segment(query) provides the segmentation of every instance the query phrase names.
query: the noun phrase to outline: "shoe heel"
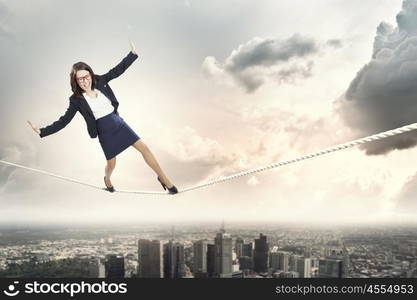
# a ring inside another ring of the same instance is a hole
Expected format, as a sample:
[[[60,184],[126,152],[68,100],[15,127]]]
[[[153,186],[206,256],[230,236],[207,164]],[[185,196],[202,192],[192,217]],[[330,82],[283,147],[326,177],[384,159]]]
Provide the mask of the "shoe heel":
[[[112,193],[116,191],[115,190],[113,186],[112,187],[108,187],[105,180],[106,180],[106,176],[104,176],[104,183],[106,187],[105,190],[106,190]]]
[[[158,176],[157,179],[160,183],[164,189],[165,191],[167,187],[166,186],[161,180]]]

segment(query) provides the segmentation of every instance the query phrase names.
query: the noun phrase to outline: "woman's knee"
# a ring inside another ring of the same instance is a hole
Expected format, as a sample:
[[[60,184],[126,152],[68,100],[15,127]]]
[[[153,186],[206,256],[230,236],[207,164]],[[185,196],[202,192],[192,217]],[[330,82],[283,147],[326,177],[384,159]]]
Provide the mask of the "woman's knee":
[[[107,167],[113,169],[115,168],[116,162],[116,158],[111,158],[113,159],[107,160]]]
[[[140,141],[138,141],[134,144],[135,148],[143,154],[144,152],[148,152],[150,151],[146,144],[139,140]]]

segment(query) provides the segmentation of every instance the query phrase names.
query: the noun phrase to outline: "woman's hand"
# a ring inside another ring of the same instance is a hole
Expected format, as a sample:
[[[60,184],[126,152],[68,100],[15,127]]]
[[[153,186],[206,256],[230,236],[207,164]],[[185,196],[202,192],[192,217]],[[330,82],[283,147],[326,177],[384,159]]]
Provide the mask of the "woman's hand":
[[[34,131],[38,134],[40,134],[40,129],[37,127],[33,126],[33,124],[29,121],[27,121],[28,123]]]
[[[129,39],[131,50],[131,52],[136,55],[137,55],[136,49],[134,44],[131,39],[130,41]]]

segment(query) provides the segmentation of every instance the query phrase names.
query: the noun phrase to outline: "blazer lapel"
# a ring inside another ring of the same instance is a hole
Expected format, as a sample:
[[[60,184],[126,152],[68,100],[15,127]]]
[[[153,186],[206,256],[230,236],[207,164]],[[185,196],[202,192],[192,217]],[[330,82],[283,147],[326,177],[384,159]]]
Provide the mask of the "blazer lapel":
[[[84,96],[82,96],[82,99],[80,99],[82,107],[83,105],[84,107],[88,113],[92,115],[94,118],[94,115],[91,109],[91,108],[86,100]]]
[[[99,90],[100,92],[110,100],[111,103],[112,101],[110,96],[109,98],[109,94],[108,96],[107,92],[104,87],[107,86],[105,85],[103,86],[101,83],[100,81],[98,84],[97,83],[95,89]]]

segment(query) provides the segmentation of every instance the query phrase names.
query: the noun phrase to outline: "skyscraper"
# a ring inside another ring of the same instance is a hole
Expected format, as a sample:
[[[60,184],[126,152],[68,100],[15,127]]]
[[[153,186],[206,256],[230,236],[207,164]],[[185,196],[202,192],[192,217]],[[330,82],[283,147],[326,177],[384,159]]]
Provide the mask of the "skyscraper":
[[[207,246],[207,272],[209,277],[214,277],[215,263],[215,245],[211,243],[208,243]]]
[[[305,258],[310,258],[311,256],[311,250],[312,252],[311,246],[305,246],[304,250],[303,251],[304,253],[303,254]]]
[[[288,252],[280,251],[279,254],[279,269],[285,272],[288,272],[289,270],[289,262],[290,254]]]
[[[269,260],[272,271],[282,271],[285,273],[289,272],[290,269],[289,267],[290,263],[290,253],[285,251],[278,251],[278,249],[274,247],[271,251],[269,255]],[[294,265],[297,267],[298,263],[293,263],[293,267]],[[292,257],[292,261],[294,261],[295,257]],[[300,272],[298,270],[293,270],[298,272]],[[292,269],[294,269],[294,267],[290,268]]]
[[[279,265],[279,255],[280,253],[275,249],[274,249],[270,252],[269,257],[269,265],[273,272],[274,271],[280,270]]]
[[[214,248],[215,253],[214,270],[214,275],[217,277],[232,277],[233,250],[232,239],[230,235],[226,233],[223,226],[219,233],[216,234]]]
[[[242,256],[238,258],[239,264],[239,269],[243,271],[252,271],[253,269],[253,259],[249,257],[245,256]]]
[[[89,265],[89,277],[94,278],[105,278],[105,266],[103,262],[98,258],[94,258],[90,260]]]
[[[318,277],[323,278],[342,278],[343,270],[343,262],[342,260],[332,259],[320,259],[319,262],[319,268]]]
[[[124,278],[125,273],[124,262],[124,257],[120,255],[110,254],[106,256],[105,269],[105,277],[108,278],[113,279],[120,278]]]
[[[297,265],[297,270],[295,270],[299,273],[299,277],[302,278],[311,278],[311,260],[312,259],[308,258],[300,257],[302,258],[298,258]]]
[[[193,251],[194,255],[193,262],[193,273],[198,276],[207,273],[207,241],[205,240],[200,240],[193,243]]]
[[[267,240],[267,236],[261,233],[259,239],[255,239],[254,261],[254,271],[258,273],[267,273],[268,271],[268,262],[269,246]]]
[[[243,250],[244,240],[240,238],[237,238],[235,242],[235,247],[236,257],[238,258],[245,255],[243,255]]]
[[[138,277],[143,278],[163,278],[163,258],[162,243],[157,240],[152,240],[140,239],[138,242]]]
[[[317,278],[318,277],[319,265],[319,259],[317,258],[312,257],[311,259],[310,257],[311,263],[311,277]]]
[[[298,265],[302,257],[300,255],[294,254],[290,254],[289,257],[289,271],[299,272],[298,271]]]
[[[181,244],[171,240],[164,245],[164,251],[163,255],[164,259],[164,278],[181,278],[185,276],[185,267],[184,246]]]
[[[247,256],[248,257],[253,258],[253,242],[248,242],[250,243],[245,243],[243,246],[243,256]]]
[[[350,261],[348,252],[342,241],[338,243],[342,245],[341,246],[335,247],[336,246],[326,248],[326,258],[329,259],[337,260],[341,260],[343,261],[342,276],[344,278],[348,277],[349,269],[349,261]]]

